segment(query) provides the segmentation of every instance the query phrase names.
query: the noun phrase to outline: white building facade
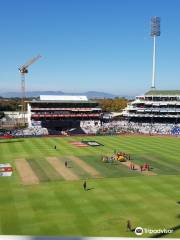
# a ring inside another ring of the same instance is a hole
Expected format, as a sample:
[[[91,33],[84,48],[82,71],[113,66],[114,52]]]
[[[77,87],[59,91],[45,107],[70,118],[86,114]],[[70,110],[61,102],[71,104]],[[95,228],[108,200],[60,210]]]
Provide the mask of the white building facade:
[[[144,121],[163,122],[179,123],[180,121],[180,92],[179,90],[175,91],[164,91],[152,90],[148,92],[141,96],[137,96],[133,102],[129,103],[127,107],[123,110],[122,115],[130,120]]]

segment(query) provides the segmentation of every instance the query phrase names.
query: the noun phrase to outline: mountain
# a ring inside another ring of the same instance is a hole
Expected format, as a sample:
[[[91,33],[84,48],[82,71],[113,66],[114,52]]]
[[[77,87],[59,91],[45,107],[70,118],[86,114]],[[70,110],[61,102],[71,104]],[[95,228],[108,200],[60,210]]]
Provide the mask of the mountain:
[[[26,92],[26,96],[29,97],[39,97],[41,95],[84,95],[91,99],[98,98],[114,98],[119,96],[117,95],[112,94],[108,93],[95,91],[90,91],[79,93],[65,93],[61,91],[28,91],[30,92]],[[21,97],[21,93],[19,92],[3,92],[5,93],[0,93],[0,96],[5,98],[16,97]]]

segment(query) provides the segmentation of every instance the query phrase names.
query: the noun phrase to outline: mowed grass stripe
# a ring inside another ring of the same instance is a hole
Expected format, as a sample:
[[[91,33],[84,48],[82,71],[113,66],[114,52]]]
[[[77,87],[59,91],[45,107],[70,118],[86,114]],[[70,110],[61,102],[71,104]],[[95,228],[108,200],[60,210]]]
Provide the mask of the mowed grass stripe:
[[[11,139],[12,140],[8,140],[1,142],[0,140],[0,146],[1,158],[7,157],[10,158],[14,158],[25,157],[25,152],[23,152],[23,148],[21,153],[21,147],[23,147],[24,142],[19,142],[18,146],[16,141],[15,143],[15,141]],[[13,152],[12,150],[14,143],[16,146],[17,147],[13,149]]]
[[[38,177],[40,182],[49,181],[51,180],[49,176],[47,174],[45,170],[46,169],[43,169],[38,159],[34,158],[35,159],[28,158],[27,160],[29,164]]]
[[[160,143],[160,142],[159,138],[158,141],[154,142],[153,143],[153,138],[149,137],[145,138],[140,137],[136,137],[130,136],[132,137],[126,136],[128,137],[123,137],[125,138],[124,141],[124,143],[126,138],[126,144],[127,146],[132,145],[133,147],[133,152],[137,153],[142,151],[151,152],[152,152],[154,148],[155,150],[157,146],[158,148],[158,143]],[[151,148],[148,147],[151,146]]]
[[[73,151],[70,145],[69,147],[68,145],[65,140],[66,139],[60,138],[50,138],[50,139],[46,139],[46,141],[48,140],[48,143],[51,150],[52,150],[50,155],[48,156],[57,156],[62,155],[60,156],[64,155],[67,155],[67,153]],[[56,149],[53,148],[56,146]]]
[[[66,224],[62,224],[65,225],[67,224],[68,228],[65,228],[66,235],[73,236],[71,235],[77,236],[77,233],[79,233],[78,236],[90,236],[92,233],[93,226],[93,222],[91,218],[87,217],[87,213],[84,213],[83,209],[82,211],[83,205],[83,200],[81,197],[79,202],[78,202],[74,196],[73,198],[71,192],[63,189],[63,193],[56,188],[54,188],[54,192],[59,201],[62,202],[63,208],[64,209],[66,209],[66,212],[69,213],[69,217],[66,220]],[[78,200],[80,195],[80,193],[79,191],[78,194]],[[72,208],[73,210],[73,216],[71,215],[72,213]],[[73,194],[73,190],[72,188],[72,192]],[[83,228],[82,226],[83,224]]]
[[[175,169],[179,167],[180,151],[178,147],[180,142],[179,139],[133,136],[114,136],[106,137],[87,137],[88,140],[95,140],[103,144],[103,147],[75,148],[68,143],[72,138],[75,142],[81,140],[81,137],[65,138],[56,138],[55,143],[48,138],[26,139],[22,142],[4,143],[0,145],[1,160],[4,162],[13,161],[19,154],[19,158],[23,157],[27,157],[41,162],[46,156],[52,156],[65,158],[70,155],[77,156],[100,172],[106,178],[100,179],[87,179],[87,188],[93,188],[89,191],[83,191],[83,181],[50,181],[45,184],[39,184],[26,187],[27,186],[20,185],[16,173],[10,178],[1,178],[0,185],[0,210],[2,213],[0,217],[0,234],[35,235],[87,236],[98,236],[135,237],[134,233],[126,232],[126,227],[127,219],[131,220],[133,227],[140,226],[145,228],[160,229],[174,227],[179,225],[179,215],[180,205],[176,203],[180,200],[180,184],[179,171],[177,176],[169,175],[164,176],[160,175],[152,177],[145,177],[139,174],[137,176],[134,172],[124,168],[119,165],[102,163],[101,158],[102,155],[110,155],[114,149],[123,151],[132,154],[133,161],[137,161],[141,164],[149,160],[145,160],[143,156],[152,156],[153,161],[152,164],[154,168],[162,174],[170,174],[175,173]],[[168,237],[180,237],[180,230]],[[77,170],[78,166],[74,164],[72,171],[79,175]],[[9,204],[13,214],[6,213],[9,208]],[[143,237],[152,237],[152,235],[144,234]],[[7,188],[13,194],[6,194]],[[54,145],[57,145],[57,150],[54,150]],[[47,168],[45,163],[41,168]],[[48,164],[47,160],[43,160]]]
[[[55,157],[48,157],[46,158],[47,160],[56,171],[66,180],[79,180],[79,176],[74,173],[72,169],[66,168],[64,164],[59,158]]]
[[[53,210],[52,212],[52,207],[50,207],[50,204],[54,204],[54,203],[56,199],[54,196],[53,200],[51,197],[49,200],[49,195],[51,192],[51,188],[49,188],[48,184],[41,184],[41,187],[36,189],[30,188],[27,189],[27,193],[29,200],[30,205],[31,203],[31,210],[32,208],[34,215],[34,219],[32,223],[31,221],[31,225],[27,226],[26,227],[23,232],[24,232],[24,235],[41,235],[42,231],[44,234],[42,235],[53,235],[53,234],[57,235],[60,230],[58,227],[59,224],[55,213],[57,213],[61,206],[57,205],[54,205]],[[54,213],[52,214],[54,218],[53,220],[50,216],[50,213]],[[48,186],[48,188],[44,188],[44,186]],[[32,234],[30,232],[32,227]],[[55,227],[54,231],[53,232],[53,227]],[[55,183],[58,184],[58,182]],[[44,228],[47,227],[46,229]]]
[[[168,197],[168,193],[163,194],[159,189],[152,190],[153,186],[150,180],[148,185],[146,181],[147,178],[141,177],[143,178],[132,178],[128,181],[124,179],[118,182],[119,188],[114,189],[115,183],[114,181],[107,181],[107,191],[108,195],[114,195],[114,199],[118,199],[118,205],[113,206],[120,212],[120,216],[124,215],[125,219],[130,217],[132,221],[138,225],[138,220],[142,225],[144,219],[146,219],[145,223],[143,227],[159,225],[162,221],[162,214],[165,206],[160,207],[162,199],[166,199]],[[167,226],[169,220],[168,215],[165,220]],[[163,181],[159,181],[160,187]],[[148,218],[148,214],[150,214],[151,218]],[[114,190],[114,194],[110,191]],[[119,196],[124,196],[121,198],[117,197]],[[156,209],[158,205],[158,210]],[[170,202],[173,203],[173,201]],[[165,203],[166,205],[166,200]],[[153,212],[151,213],[148,212]],[[161,217],[161,222],[160,220]]]
[[[39,183],[39,179],[38,178],[26,159],[16,159],[16,168],[20,176],[22,183],[25,185],[37,184]]]
[[[155,157],[150,156],[146,156],[146,160],[147,159],[155,163],[155,164],[157,163],[161,164],[161,169],[162,167],[162,166],[168,170],[170,171],[168,172],[174,173],[178,174],[176,173],[180,172],[177,168],[177,166],[180,167],[180,164],[179,166],[177,165],[173,166],[175,165],[170,163],[171,162],[166,161],[167,155],[162,156],[160,153],[158,157],[154,156]]]
[[[85,171],[93,177],[97,177],[98,178],[102,177],[101,173],[95,169],[95,168],[88,164],[84,161],[79,158],[79,157],[74,156],[70,156],[68,157],[72,160],[70,161],[73,161],[78,165]]]
[[[27,155],[25,156],[27,157],[33,154],[34,156],[35,153],[31,139],[28,141],[27,142],[27,138],[24,142],[24,144],[21,144],[20,146],[20,150],[23,154]]]
[[[152,171],[159,174],[164,174],[165,172],[168,173],[169,169],[169,168],[160,162],[158,160],[155,156],[153,160],[152,158],[151,160],[150,155],[135,155],[133,159],[133,162],[138,164],[140,165],[144,165],[144,163],[149,163]]]
[[[161,153],[162,151],[166,154],[169,155],[170,153],[172,154],[176,153],[177,158],[179,156],[180,158],[180,151],[178,147],[177,149],[177,144],[179,144],[179,139],[169,138],[160,138],[148,137],[140,144],[142,144],[147,147],[147,152],[150,152],[153,156],[153,153],[157,152]],[[138,148],[141,148],[141,145],[139,145]],[[150,148],[147,146],[151,146]]]
[[[144,142],[140,143],[138,147],[140,150],[138,154],[135,148],[134,153],[132,156],[135,162],[142,164],[146,162],[147,161],[151,163],[155,168],[159,168],[155,170],[156,172],[161,173],[174,174],[172,173],[177,174],[178,170],[178,169],[180,166],[176,159],[178,158],[177,152],[175,151],[172,152],[169,148],[168,149],[169,143],[168,141],[168,146],[163,148],[164,149],[165,148],[169,150],[166,150],[167,154],[163,152],[162,154],[162,147],[160,143],[158,146],[158,143],[163,142],[164,139],[159,138],[158,141],[152,142],[150,142],[148,141],[152,139],[150,138],[144,139]],[[153,157],[153,162],[149,159],[150,160],[146,159],[149,157],[147,156],[154,156],[157,152],[159,156],[155,157],[156,158]],[[164,159],[168,156],[169,158],[169,155],[172,162],[170,163]],[[146,156],[141,155],[141,151],[144,155],[144,152],[146,152]],[[150,144],[151,148],[147,148]],[[146,144],[149,142],[149,145]],[[164,154],[163,155],[163,156],[160,155]],[[163,161],[160,160],[163,159]],[[168,167],[169,164],[169,169]]]
[[[103,151],[108,154],[111,154],[115,151],[113,150],[120,151],[124,151],[130,154],[135,152],[133,151],[138,151],[141,149],[137,148],[137,147],[135,142],[130,141],[130,139],[129,139],[124,138],[123,140],[121,136],[116,136],[114,137],[107,137],[107,139],[106,141],[102,141],[103,145],[104,143],[104,148],[107,150]]]
[[[165,139],[158,138],[157,141],[156,141],[152,143],[149,142],[151,139],[152,138],[143,139],[142,136],[138,142],[138,147],[136,147],[136,143],[132,137],[132,139],[128,139],[128,141],[126,145],[121,143],[120,142],[119,147],[123,147],[120,149],[123,150],[121,149],[127,146],[125,145],[129,146],[131,143],[131,141],[134,141],[135,144],[134,145],[133,156],[136,153],[140,154],[142,152],[147,152],[147,154],[153,154],[152,152],[158,151],[157,149],[159,148],[158,143],[161,143],[162,139],[163,140]],[[116,146],[115,145],[116,140],[118,140],[117,137],[114,137],[113,144],[110,145]],[[176,162],[174,169],[176,169],[176,174],[177,172],[177,167],[179,167],[179,163]],[[108,141],[107,142],[111,141],[112,139],[112,137],[107,137]],[[147,145],[148,141],[152,146],[150,150],[149,149],[149,145]],[[139,163],[142,164],[144,160],[140,158],[140,159]],[[172,158],[174,157],[172,153],[169,152],[168,156],[169,155],[173,156],[172,157]],[[169,175],[169,169],[166,168],[166,171]],[[105,145],[109,147],[107,143]],[[160,168],[162,168],[162,165],[160,165]],[[133,149],[131,145],[131,150],[132,152],[132,148]],[[162,149],[159,149],[159,153],[161,150]],[[174,163],[176,161],[176,157],[175,159]],[[152,140],[154,140],[153,137]],[[162,145],[160,144],[159,144],[160,146]],[[169,145],[169,140],[168,143]],[[130,152],[129,150],[128,152]],[[167,171],[168,169],[168,173]],[[167,147],[168,149],[168,146]]]
[[[3,235],[18,235],[22,234],[21,227],[21,221],[19,217],[19,212],[17,208],[16,207],[15,197],[13,193],[13,190],[14,186],[11,186],[11,182],[6,180],[5,187],[4,189],[2,182],[0,186],[1,189],[0,203],[0,234]]]
[[[13,203],[14,201],[14,206],[16,210],[18,219],[13,217],[12,211],[11,214],[11,218],[13,218],[13,226],[6,226],[12,228],[10,229],[12,236],[13,234],[13,233],[17,235],[37,235],[39,230],[39,229],[36,223],[36,213],[32,207],[31,205],[31,201],[32,201],[28,196],[27,192],[28,190],[34,188],[40,185],[36,185],[25,187],[19,186],[21,187],[14,187],[13,183],[11,181],[11,185],[10,187],[12,192],[12,196],[11,196]],[[7,210],[8,210],[9,204],[8,206],[8,201],[6,206],[3,207]],[[8,231],[5,233],[3,234],[8,234]],[[17,229],[21,228],[20,229],[20,230]]]
[[[74,173],[79,176],[80,179],[91,178],[92,176],[77,164],[73,161],[67,156],[65,157],[58,158],[61,162],[62,160],[63,165],[64,164],[66,160],[67,162],[67,167],[71,169],[71,171],[72,169]]]
[[[40,139],[42,138],[35,138],[31,140],[32,144],[33,144],[33,148],[32,150],[36,152],[39,152],[37,153],[44,156],[45,155],[49,155],[49,154],[52,150],[51,146],[48,144],[47,146],[46,141],[46,139],[44,138]]]
[[[148,154],[146,155],[137,155],[135,156],[133,161],[141,165],[142,165],[146,162],[150,163],[153,168],[153,171],[158,173],[161,174],[179,174],[179,172],[178,165],[175,166],[168,161],[166,161],[165,156],[163,158],[161,155],[157,156],[153,155],[153,156]]]
[[[102,160],[102,156],[97,155],[93,156],[89,155],[90,156],[81,156],[82,159],[87,163],[98,170],[104,178],[105,177],[124,177],[129,176],[131,177],[139,175],[136,171],[130,171],[127,167],[122,165],[122,164],[117,161],[113,163],[104,163]]]
[[[36,159],[28,159],[30,165],[31,165],[34,170],[35,171],[36,171],[38,175],[42,182],[43,181],[51,181],[62,180],[61,176],[58,173],[48,162],[45,158],[40,158],[40,157]]]

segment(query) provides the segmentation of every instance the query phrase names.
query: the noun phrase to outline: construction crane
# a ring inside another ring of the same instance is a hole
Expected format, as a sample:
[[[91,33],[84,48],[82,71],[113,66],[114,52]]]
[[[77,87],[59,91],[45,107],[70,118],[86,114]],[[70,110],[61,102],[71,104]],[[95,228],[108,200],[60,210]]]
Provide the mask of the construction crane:
[[[38,60],[40,57],[41,59],[41,55],[37,55],[37,56],[31,59],[24,64],[20,67],[18,68],[21,74],[21,95],[22,93],[21,98],[21,106],[22,114],[24,114],[25,110],[25,101],[26,93],[25,89],[26,91],[25,86],[26,88],[25,81],[25,76],[28,72],[28,67]],[[25,117],[24,115],[24,119],[25,121]]]

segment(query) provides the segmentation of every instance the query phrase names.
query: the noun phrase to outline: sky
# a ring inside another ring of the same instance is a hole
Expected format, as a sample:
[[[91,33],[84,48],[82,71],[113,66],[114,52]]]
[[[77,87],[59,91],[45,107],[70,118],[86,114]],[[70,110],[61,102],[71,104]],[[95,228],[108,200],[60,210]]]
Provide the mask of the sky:
[[[29,72],[26,76],[26,90],[30,91],[51,90],[69,92],[100,91],[121,95],[137,95],[142,94],[151,87],[152,69],[152,58],[153,42],[150,36],[150,20],[152,16],[159,16],[161,19],[161,35],[157,40],[156,77],[156,89],[180,89],[180,13],[179,15],[180,4],[180,0],[60,0],[33,0],[29,1],[21,0],[0,0],[0,28],[1,32],[0,37],[0,92],[15,91],[20,91],[20,84],[21,78],[17,68],[36,55],[41,54],[43,57],[29,67]]]

